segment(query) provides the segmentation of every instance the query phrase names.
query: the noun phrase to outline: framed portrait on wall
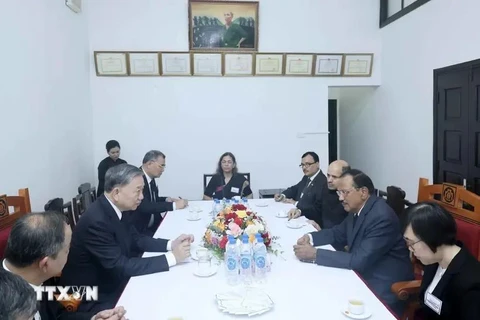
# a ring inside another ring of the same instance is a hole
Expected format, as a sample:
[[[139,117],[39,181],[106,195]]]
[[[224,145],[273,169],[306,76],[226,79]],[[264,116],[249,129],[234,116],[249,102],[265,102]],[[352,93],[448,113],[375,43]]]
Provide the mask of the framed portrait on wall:
[[[189,0],[189,46],[190,50],[215,51],[224,51],[228,50],[243,51],[258,51],[258,16],[259,1],[233,1],[211,0]]]

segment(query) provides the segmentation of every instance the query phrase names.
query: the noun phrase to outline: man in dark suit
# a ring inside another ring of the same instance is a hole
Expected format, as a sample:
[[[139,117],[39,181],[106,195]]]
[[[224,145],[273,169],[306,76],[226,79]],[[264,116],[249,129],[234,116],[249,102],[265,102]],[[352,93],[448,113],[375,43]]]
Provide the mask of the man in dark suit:
[[[295,255],[302,261],[316,263],[323,266],[351,269],[357,272],[384,303],[388,304],[392,310],[398,314],[402,314],[404,305],[391,291],[391,285],[396,282],[412,280],[414,276],[408,250],[402,236],[399,221],[394,211],[386,203],[384,199],[374,196],[374,187],[370,177],[358,170],[352,169],[343,173],[337,187],[337,191],[346,211],[350,213],[342,223],[332,228],[310,233],[300,238],[294,248]],[[335,243],[349,246],[348,252],[332,251],[313,247]]]
[[[327,187],[327,179],[319,167],[319,156],[314,152],[309,151],[302,155],[300,167],[303,170],[304,176],[300,182],[284,191],[281,195],[277,194],[274,197],[276,201],[281,201],[294,204],[296,208],[289,211],[289,219],[297,218],[302,215],[309,219],[314,221],[318,224],[321,225],[325,196],[328,190]]]
[[[54,212],[44,212],[42,213],[31,213],[16,220],[10,233],[5,254],[5,258],[2,263],[2,269],[18,275],[26,281],[37,293],[42,292],[42,286],[53,285],[51,279],[61,273],[65,264],[70,246],[72,232],[63,214]],[[43,292],[35,319],[50,320],[56,319],[97,320],[102,319],[117,320],[124,319],[125,310],[121,307],[101,312],[64,312],[59,301],[48,301],[48,292]],[[3,299],[5,295],[0,295]]]
[[[105,187],[105,192],[82,216],[74,230],[68,261],[62,273],[60,284],[64,286],[75,285],[98,286],[98,301],[88,301],[80,303],[79,310],[84,311],[98,311],[115,305],[130,277],[167,271],[173,266],[183,261],[190,256],[190,244],[193,240],[193,235],[182,235],[173,241],[162,239],[155,239],[151,237],[139,234],[134,226],[121,220],[123,211],[135,210],[143,198],[144,183],[142,170],[131,165],[123,164],[111,168],[106,172]],[[136,250],[150,252],[166,252],[165,255],[143,258],[139,258],[133,254]]]
[[[130,221],[137,229],[139,233],[150,236],[154,235],[164,217],[166,212],[184,208],[188,205],[188,201],[184,199],[178,199],[167,197],[159,197],[158,190],[155,179],[160,177],[164,171],[166,166],[165,161],[166,156],[161,152],[157,150],[151,150],[145,154],[141,168],[143,172],[144,187],[143,190],[143,199],[136,212],[130,215]]]

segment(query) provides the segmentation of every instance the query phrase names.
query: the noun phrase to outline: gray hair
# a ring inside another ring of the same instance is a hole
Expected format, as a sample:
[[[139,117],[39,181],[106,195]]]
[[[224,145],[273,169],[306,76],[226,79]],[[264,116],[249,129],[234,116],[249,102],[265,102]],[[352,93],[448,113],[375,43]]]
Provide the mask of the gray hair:
[[[149,150],[145,155],[142,163],[145,164],[149,162],[150,161],[156,161],[159,157],[166,158],[165,154],[160,151],[156,150]]]
[[[0,297],[1,295],[0,304],[0,319],[5,320],[29,319],[34,316],[37,311],[37,305],[36,292],[27,282],[17,275],[0,268]]]
[[[122,164],[109,168],[106,173],[105,178],[104,188],[105,192],[110,192],[116,187],[121,187],[127,185],[135,178],[143,175],[142,170],[132,165],[128,164]]]

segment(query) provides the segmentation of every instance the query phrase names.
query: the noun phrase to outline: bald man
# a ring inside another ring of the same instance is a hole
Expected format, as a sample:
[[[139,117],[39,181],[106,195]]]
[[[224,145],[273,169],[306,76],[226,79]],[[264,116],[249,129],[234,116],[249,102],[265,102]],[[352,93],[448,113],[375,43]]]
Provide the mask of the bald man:
[[[328,168],[327,175],[328,193],[324,201],[324,207],[321,226],[314,222],[315,221],[310,221],[313,226],[318,230],[322,229],[328,229],[334,226],[340,224],[344,220],[348,213],[345,211],[337,193],[337,187],[340,176],[345,172],[350,169],[349,165],[346,161],[342,160],[336,160],[331,163]]]

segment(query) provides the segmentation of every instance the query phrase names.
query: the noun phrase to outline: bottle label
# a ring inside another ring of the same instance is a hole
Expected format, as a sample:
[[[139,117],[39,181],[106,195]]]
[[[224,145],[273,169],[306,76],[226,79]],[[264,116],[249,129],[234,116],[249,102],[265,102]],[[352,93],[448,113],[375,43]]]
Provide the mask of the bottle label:
[[[260,256],[256,257],[255,261],[257,268],[265,268],[266,262],[266,261],[264,256]]]
[[[231,271],[235,270],[237,266],[237,262],[235,257],[228,257],[227,260],[227,269]]]
[[[242,257],[240,263],[241,261],[241,268],[244,269],[249,269],[251,266],[250,257]]]

